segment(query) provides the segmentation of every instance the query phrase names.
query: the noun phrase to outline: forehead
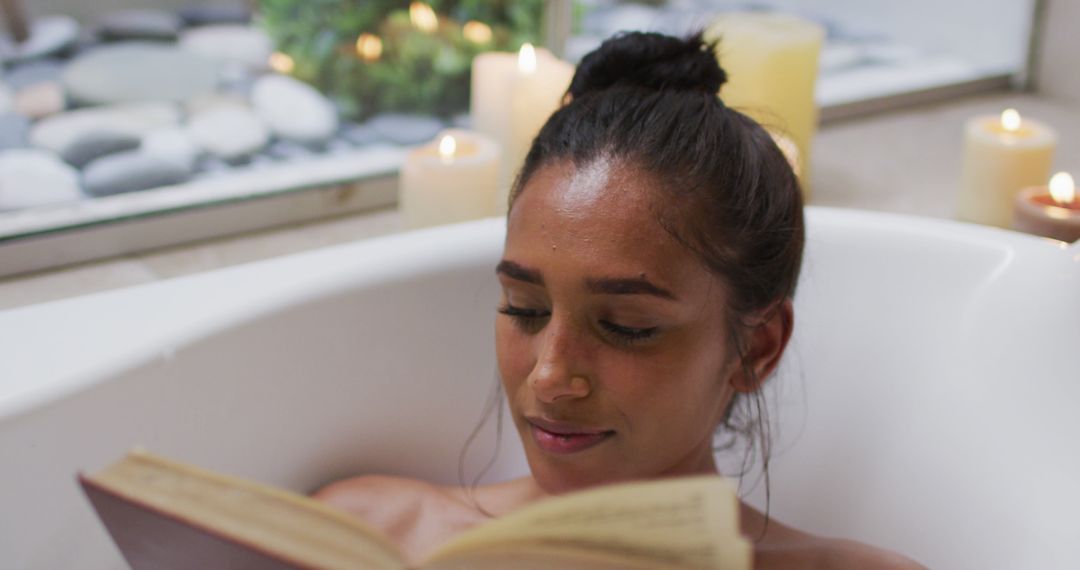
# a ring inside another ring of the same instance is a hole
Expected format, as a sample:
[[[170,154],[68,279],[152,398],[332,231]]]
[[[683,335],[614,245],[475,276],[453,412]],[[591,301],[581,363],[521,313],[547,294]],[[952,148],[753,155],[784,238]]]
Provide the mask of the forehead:
[[[534,174],[516,201],[508,219],[506,258],[543,269],[540,264],[545,261],[574,263],[591,273],[636,276],[663,279],[674,287],[683,288],[708,278],[709,274],[688,249],[678,242],[659,224],[653,206],[661,196],[658,186],[661,182],[655,176],[617,161],[600,158],[579,168],[568,161],[543,167]]]

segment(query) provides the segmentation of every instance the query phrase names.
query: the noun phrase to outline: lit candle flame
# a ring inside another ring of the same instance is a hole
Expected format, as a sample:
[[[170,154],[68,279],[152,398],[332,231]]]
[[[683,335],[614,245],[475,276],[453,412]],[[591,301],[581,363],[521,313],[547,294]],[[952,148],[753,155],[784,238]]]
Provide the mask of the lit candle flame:
[[[438,152],[442,161],[448,161],[454,157],[456,150],[456,141],[452,135],[444,135],[440,140],[438,146]]]
[[[381,57],[383,50],[383,45],[382,41],[378,36],[368,33],[361,33],[356,42],[356,50],[360,58],[368,62],[372,62],[376,61]]]
[[[1003,111],[1001,115],[1001,125],[1006,131],[1013,132],[1018,130],[1021,124],[1021,117],[1019,113],[1016,109],[1009,108]]]
[[[1075,186],[1073,178],[1068,173],[1060,172],[1052,176],[1049,185],[1049,189],[1051,197],[1057,204],[1062,205],[1071,204],[1075,198]]]
[[[473,20],[466,23],[463,27],[463,36],[471,42],[478,44],[485,44],[490,42],[493,37],[492,29],[485,23]]]
[[[438,26],[438,19],[433,9],[426,3],[417,1],[410,4],[409,8],[410,22],[419,30],[426,33],[431,33],[437,30]]]
[[[519,50],[518,65],[518,69],[521,74],[531,74],[535,72],[537,67],[537,62],[535,49],[531,43],[524,43]]]
[[[268,63],[271,69],[279,73],[288,74],[292,72],[295,66],[293,58],[286,54],[279,52],[274,52],[269,57]]]

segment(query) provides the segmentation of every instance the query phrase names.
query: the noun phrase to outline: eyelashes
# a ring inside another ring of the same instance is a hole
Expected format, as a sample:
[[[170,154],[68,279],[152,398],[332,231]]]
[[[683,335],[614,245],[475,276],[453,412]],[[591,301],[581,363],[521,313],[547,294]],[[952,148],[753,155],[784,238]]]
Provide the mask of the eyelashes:
[[[598,324],[608,338],[617,344],[630,345],[646,341],[656,336],[659,327],[636,328],[623,326],[605,319],[600,319]],[[525,332],[532,334],[543,328],[546,319],[550,317],[550,311],[518,307],[506,303],[497,309],[499,313],[510,317],[519,328]]]

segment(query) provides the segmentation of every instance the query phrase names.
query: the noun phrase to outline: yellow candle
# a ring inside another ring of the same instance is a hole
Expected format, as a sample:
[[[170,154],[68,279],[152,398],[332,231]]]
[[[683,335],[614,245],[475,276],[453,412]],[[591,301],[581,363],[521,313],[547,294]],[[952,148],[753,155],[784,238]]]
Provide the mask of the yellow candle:
[[[1007,228],[1011,226],[1013,205],[1017,194],[1022,188],[1043,185],[1049,176],[1057,138],[1054,130],[1042,123],[1022,117],[1014,109],[1008,109],[999,116],[981,116],[969,120],[966,126],[962,185],[958,203],[957,216],[959,220]]]
[[[499,145],[489,137],[478,133],[459,129],[450,129],[439,134],[434,141],[414,149],[407,156],[399,178],[399,205],[406,227],[417,228],[458,222],[496,215],[497,183],[501,153]]]
[[[769,134],[784,155],[796,176],[800,176],[801,171],[800,158],[800,153],[798,148],[792,140],[786,135],[769,129]]]
[[[494,52],[482,53],[474,59],[472,76],[471,113],[474,129],[495,139],[503,148],[503,158],[499,173],[500,213],[505,213],[505,205],[510,187],[537,133],[553,112],[558,109],[574,73],[573,65],[558,59],[547,50],[525,44],[517,54]]]
[[[748,115],[771,130],[786,133],[798,149],[800,179],[808,198],[809,162],[812,139],[818,124],[818,109],[814,98],[819,56],[825,35],[824,29],[818,24],[787,14],[768,12],[738,12],[723,15],[710,26],[705,36],[710,40],[719,40],[717,55],[729,81],[720,89],[724,104]]]

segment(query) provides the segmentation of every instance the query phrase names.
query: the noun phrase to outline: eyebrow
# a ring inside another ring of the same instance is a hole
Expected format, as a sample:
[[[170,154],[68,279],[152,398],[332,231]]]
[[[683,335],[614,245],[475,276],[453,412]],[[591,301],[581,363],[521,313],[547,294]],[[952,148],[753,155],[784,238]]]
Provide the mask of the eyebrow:
[[[586,282],[586,287],[589,292],[595,294],[624,295],[650,295],[670,300],[676,300],[675,295],[669,291],[654,284],[643,277],[633,278],[611,278],[591,279]],[[543,285],[544,281],[540,271],[504,259],[496,266],[496,273],[501,274],[513,279],[532,284]]]
[[[496,266],[496,273],[501,274],[516,280],[538,285],[543,285],[544,281],[539,271],[534,269],[528,268],[511,261],[503,260]]]
[[[675,296],[669,291],[654,284],[643,277],[637,278],[609,278],[588,280],[586,286],[588,291],[595,294],[626,295],[650,295],[670,300],[676,300]]]

